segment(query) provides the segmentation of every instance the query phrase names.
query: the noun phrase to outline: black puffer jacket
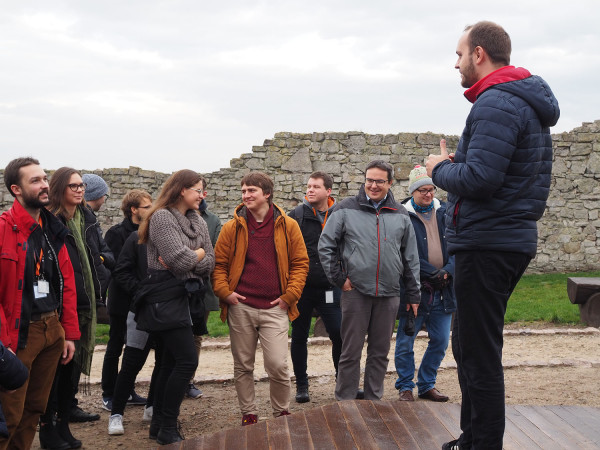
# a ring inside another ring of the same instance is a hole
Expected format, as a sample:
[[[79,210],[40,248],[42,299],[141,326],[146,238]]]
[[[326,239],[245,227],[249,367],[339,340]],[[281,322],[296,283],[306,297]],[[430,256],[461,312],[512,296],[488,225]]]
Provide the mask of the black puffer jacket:
[[[131,302],[138,288],[139,284],[147,276],[147,256],[146,245],[138,243],[139,236],[136,230],[126,240],[121,250],[113,275],[113,279],[112,283],[116,283],[126,297],[121,298],[124,301],[118,304],[119,311],[125,306],[129,312],[131,306]],[[109,297],[109,307],[111,307],[111,297]]]
[[[94,264],[97,269],[97,273],[100,285],[100,289],[101,297],[97,297],[105,301],[110,280],[111,272],[115,267],[116,258],[102,236],[102,231],[98,220],[95,214],[91,209],[86,207],[85,209],[87,213],[91,213],[91,216],[86,214],[86,240],[89,246],[93,249],[97,249],[97,252],[94,252]]]
[[[122,252],[125,247],[125,243],[131,234],[138,230],[139,225],[132,222],[130,218],[125,218],[122,222],[112,227],[106,232],[105,241],[110,248],[118,264],[119,259]],[[109,315],[123,316],[127,316],[132,295],[125,291],[120,284],[114,280],[116,268],[113,271],[112,278],[108,290],[108,297],[107,306]]]
[[[552,159],[552,141],[549,128],[557,123],[559,116],[559,105],[550,88],[542,78],[532,75],[525,69],[507,66],[493,72],[470,88],[465,95],[473,104],[455,154],[454,161],[445,160],[435,166],[432,177],[434,184],[448,192],[446,219],[448,249],[451,254],[463,250],[486,250],[525,253],[533,257],[537,249],[537,223],[544,213],[551,181]]]

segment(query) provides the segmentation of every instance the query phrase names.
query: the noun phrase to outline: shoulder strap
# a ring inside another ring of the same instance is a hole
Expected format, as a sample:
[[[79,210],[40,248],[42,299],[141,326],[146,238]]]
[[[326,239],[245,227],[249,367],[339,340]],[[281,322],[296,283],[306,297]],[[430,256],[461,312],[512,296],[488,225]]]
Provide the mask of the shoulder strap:
[[[300,228],[302,228],[303,219],[304,215],[304,204],[300,203],[302,204],[297,205],[295,209],[294,208],[295,218]]]

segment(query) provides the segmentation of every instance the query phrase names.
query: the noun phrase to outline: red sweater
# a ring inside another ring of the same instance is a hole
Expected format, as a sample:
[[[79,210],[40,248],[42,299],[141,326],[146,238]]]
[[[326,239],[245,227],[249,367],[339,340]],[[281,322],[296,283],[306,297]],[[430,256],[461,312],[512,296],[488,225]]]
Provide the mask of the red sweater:
[[[250,211],[247,215],[248,233],[248,245],[243,272],[236,290],[241,295],[247,298],[241,302],[258,309],[268,309],[274,307],[269,303],[281,296],[280,282],[277,267],[277,257],[274,239],[274,228],[273,207],[272,205],[262,223],[257,223]]]

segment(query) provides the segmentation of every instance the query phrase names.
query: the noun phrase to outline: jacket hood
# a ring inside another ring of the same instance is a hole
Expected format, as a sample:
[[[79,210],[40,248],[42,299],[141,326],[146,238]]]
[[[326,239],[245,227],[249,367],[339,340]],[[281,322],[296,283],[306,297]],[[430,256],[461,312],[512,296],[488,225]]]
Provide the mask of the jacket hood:
[[[207,203],[204,198],[203,200],[202,198],[201,204],[200,202],[199,210],[201,213],[206,211],[208,207]]]
[[[489,88],[493,88],[501,90],[517,96],[521,98],[529,104],[535,111],[541,123],[544,127],[551,127],[557,124],[560,114],[559,106],[557,100],[547,83],[540,77],[535,75],[531,75],[529,71],[523,68],[517,68],[513,66],[505,66],[487,75],[465,92],[465,96],[470,102],[474,103],[479,96]]]
[[[238,222],[240,222],[240,219],[243,218],[246,224],[248,211],[244,204],[240,203],[234,210],[234,219]],[[272,206],[274,209],[274,222],[281,216],[285,216],[285,213],[280,207],[273,203]]]
[[[331,211],[337,204],[336,200],[333,197],[329,196],[328,199],[328,203],[327,210],[330,214]],[[311,205],[305,197],[303,201],[303,205],[307,206],[309,208],[316,214],[315,208]]]

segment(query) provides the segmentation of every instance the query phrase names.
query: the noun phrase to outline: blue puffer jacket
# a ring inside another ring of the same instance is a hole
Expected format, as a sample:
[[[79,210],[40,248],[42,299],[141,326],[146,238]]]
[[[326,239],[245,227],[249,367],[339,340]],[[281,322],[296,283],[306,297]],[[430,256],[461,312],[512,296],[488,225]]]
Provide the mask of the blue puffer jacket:
[[[416,213],[410,201],[412,196],[403,201],[403,205],[406,209],[410,217],[415,233],[420,263],[421,299],[418,315],[428,314],[433,300],[433,293],[431,287],[426,281],[437,271],[436,267],[429,263],[428,252],[427,232],[424,224]],[[434,198],[434,206],[440,239],[443,261],[443,270],[447,271],[450,277],[454,278],[455,257],[449,255],[447,249],[444,222],[444,218],[446,210],[446,204]],[[443,307],[446,313],[453,313],[456,309],[456,299],[452,282],[441,290]],[[407,314],[406,307],[406,299],[403,288],[401,291],[401,301],[399,309],[399,313],[403,315]]]
[[[549,128],[557,123],[559,116],[558,102],[546,82],[538,76],[533,76],[525,69],[506,66],[491,73],[468,90],[465,95],[473,104],[455,154],[454,161],[445,160],[434,166],[433,184],[449,192],[446,218],[448,249],[451,254],[463,250],[488,250],[525,253],[533,257],[537,249],[537,221],[543,215],[550,189],[552,162],[552,143]]]

